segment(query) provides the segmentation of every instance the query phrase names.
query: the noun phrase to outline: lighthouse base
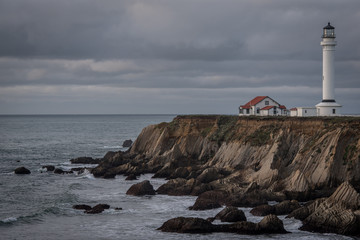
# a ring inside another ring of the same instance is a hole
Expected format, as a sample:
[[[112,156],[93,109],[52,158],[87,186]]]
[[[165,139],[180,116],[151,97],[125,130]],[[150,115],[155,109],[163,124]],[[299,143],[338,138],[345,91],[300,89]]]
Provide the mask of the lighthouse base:
[[[323,101],[316,105],[317,112],[317,116],[339,116],[341,115],[340,112],[342,106],[334,101],[335,102],[325,102]]]

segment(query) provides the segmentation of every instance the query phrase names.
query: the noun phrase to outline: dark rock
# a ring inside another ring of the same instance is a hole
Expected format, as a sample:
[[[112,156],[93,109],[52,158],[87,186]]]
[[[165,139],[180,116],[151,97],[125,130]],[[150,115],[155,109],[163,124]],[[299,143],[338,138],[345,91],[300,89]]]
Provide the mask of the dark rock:
[[[54,171],[55,170],[55,166],[51,165],[46,165],[41,167],[44,168],[48,171]]]
[[[230,224],[214,225],[213,226],[215,232],[228,232],[240,234],[245,234],[250,235],[261,234],[260,230],[257,224],[251,222],[241,221],[243,222],[238,222]]]
[[[199,195],[195,202],[193,206],[188,209],[193,210],[204,210],[218,208],[223,204],[225,199],[226,199],[227,195],[225,192],[221,191],[208,191]]]
[[[106,172],[103,176],[104,179],[110,179],[115,178],[116,174],[111,172]]]
[[[201,183],[194,179],[191,179],[187,180],[182,178],[175,178],[177,179],[172,179],[170,180],[166,183],[162,185],[157,189],[157,193],[161,194],[165,194],[174,196],[189,195],[197,195],[193,193],[195,192],[194,191],[198,192],[199,189],[195,188]]]
[[[259,229],[260,227],[261,232],[266,233],[289,233],[284,229],[283,222],[275,215],[267,215],[258,223]]]
[[[117,211],[124,210],[122,208],[116,207],[115,210]]]
[[[358,210],[360,207],[360,195],[349,182],[343,182],[330,197],[318,204],[316,201],[307,207],[311,213],[311,214],[303,220],[303,226],[299,229],[308,231],[325,232],[331,232],[346,235],[360,235],[360,215]],[[314,207],[315,203],[319,205]]]
[[[187,179],[187,178],[190,174],[190,172],[188,168],[189,167],[180,167],[176,169],[169,177],[169,179],[171,179],[182,178]]]
[[[246,221],[246,217],[243,211],[235,207],[226,207],[226,208],[219,212],[215,217],[215,219],[221,220],[221,222],[233,222]]]
[[[127,177],[125,180],[137,180],[137,178],[135,174],[131,174],[128,176]]]
[[[77,157],[79,158],[72,159],[69,161],[73,164],[98,164],[103,160],[101,159],[94,159],[90,157]]]
[[[153,187],[148,180],[145,180],[145,181],[135,184],[130,187],[126,193],[128,195],[140,196],[145,195],[155,195],[155,191],[153,188]]]
[[[301,206],[297,200],[293,200],[289,201],[290,200],[286,200],[282,202],[278,204],[277,204],[274,206],[275,210],[274,214],[277,215],[282,215],[289,214],[295,210],[301,207]]]
[[[79,204],[81,205],[75,205],[74,204],[73,209],[82,210],[90,210],[93,208],[91,206],[83,204]]]
[[[130,146],[134,143],[133,142],[130,138],[129,140],[125,140],[122,145],[124,147],[132,147]]]
[[[224,176],[220,170],[216,168],[207,168],[209,169],[205,169],[197,178],[198,181],[202,183],[209,183],[216,180],[223,178]]]
[[[15,174],[30,174],[31,173],[30,170],[24,167],[21,167],[17,168],[14,170]]]
[[[265,196],[259,191],[256,191],[252,192],[243,194],[239,193],[240,194],[233,194],[228,197],[225,204],[228,206],[243,207],[253,207],[265,204],[267,203],[266,196]]]
[[[84,211],[86,212],[84,213],[91,214],[97,214],[102,212],[106,209],[109,209],[110,207],[110,205],[106,204],[99,204],[95,206],[92,209]]]
[[[261,205],[254,208],[250,211],[251,214],[255,216],[265,216],[270,214],[274,214],[275,212],[275,207],[273,206],[267,205],[269,204],[263,204],[265,205]]]
[[[70,174],[74,172],[72,171],[65,171],[59,168],[56,168],[54,171],[55,174]]]
[[[198,218],[192,218],[178,217],[169,220],[164,223],[158,230],[160,230],[164,232],[169,232],[188,233],[210,233],[214,230],[212,223],[204,219]]]

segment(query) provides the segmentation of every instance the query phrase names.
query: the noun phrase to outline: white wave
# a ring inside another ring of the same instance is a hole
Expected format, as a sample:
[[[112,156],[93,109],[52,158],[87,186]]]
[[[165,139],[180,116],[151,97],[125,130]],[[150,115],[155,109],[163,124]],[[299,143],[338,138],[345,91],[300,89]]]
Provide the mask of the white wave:
[[[114,145],[116,146],[103,146],[104,149],[118,149],[123,148],[123,147],[119,145]]]
[[[10,218],[6,218],[0,221],[4,222],[2,223],[8,223],[17,221],[17,218],[15,217],[8,217]]]

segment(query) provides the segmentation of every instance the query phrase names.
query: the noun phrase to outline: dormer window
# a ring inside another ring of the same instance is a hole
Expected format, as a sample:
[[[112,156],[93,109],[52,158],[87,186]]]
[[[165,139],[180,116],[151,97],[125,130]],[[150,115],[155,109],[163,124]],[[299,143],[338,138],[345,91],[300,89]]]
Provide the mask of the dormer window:
[[[265,105],[269,105],[269,101],[265,101]]]

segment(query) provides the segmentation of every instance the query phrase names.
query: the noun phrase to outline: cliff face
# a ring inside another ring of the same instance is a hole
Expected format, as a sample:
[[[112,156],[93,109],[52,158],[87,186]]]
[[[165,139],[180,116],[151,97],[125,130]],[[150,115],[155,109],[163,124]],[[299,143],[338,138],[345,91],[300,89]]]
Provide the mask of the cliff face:
[[[224,116],[178,116],[172,122],[148,126],[141,133],[131,148],[130,154],[136,164],[129,164],[139,171],[140,165],[144,172],[154,172],[160,176],[173,178],[180,177],[175,172],[198,172],[192,175],[196,178],[205,169],[221,169],[223,178],[215,180],[214,187],[228,189],[244,186],[254,182],[262,189],[268,189],[274,192],[282,191],[299,192],[335,187],[345,181],[360,183],[360,118],[271,118]],[[187,179],[192,178],[187,174]]]

